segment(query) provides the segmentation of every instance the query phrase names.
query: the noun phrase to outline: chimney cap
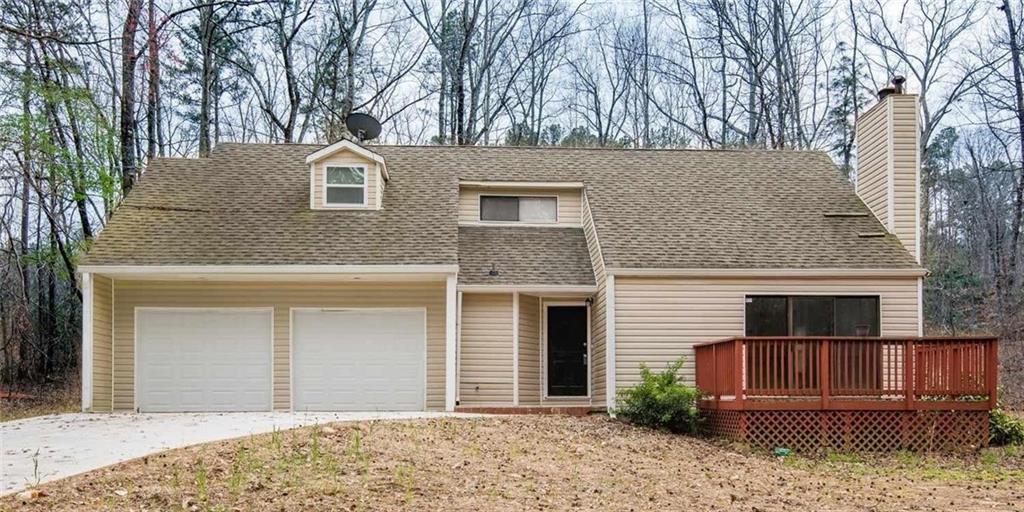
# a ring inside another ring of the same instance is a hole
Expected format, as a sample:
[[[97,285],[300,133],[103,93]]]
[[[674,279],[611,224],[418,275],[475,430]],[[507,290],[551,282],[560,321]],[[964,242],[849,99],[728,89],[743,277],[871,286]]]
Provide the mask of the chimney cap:
[[[880,89],[877,94],[879,101],[892,94],[904,94],[905,90],[904,85],[906,82],[906,78],[901,75],[896,75],[891,78],[891,83]]]
[[[892,78],[892,83],[894,87],[897,94],[904,94],[904,85],[906,81],[905,77],[901,75],[897,75]]]

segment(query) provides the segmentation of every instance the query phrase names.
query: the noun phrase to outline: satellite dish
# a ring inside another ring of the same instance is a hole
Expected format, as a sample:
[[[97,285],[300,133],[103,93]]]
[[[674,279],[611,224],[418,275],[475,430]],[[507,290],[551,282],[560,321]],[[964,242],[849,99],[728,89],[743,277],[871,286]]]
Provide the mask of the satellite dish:
[[[381,129],[381,125],[377,119],[365,113],[351,113],[346,120],[346,126],[349,131],[361,141],[374,139],[380,135]]]

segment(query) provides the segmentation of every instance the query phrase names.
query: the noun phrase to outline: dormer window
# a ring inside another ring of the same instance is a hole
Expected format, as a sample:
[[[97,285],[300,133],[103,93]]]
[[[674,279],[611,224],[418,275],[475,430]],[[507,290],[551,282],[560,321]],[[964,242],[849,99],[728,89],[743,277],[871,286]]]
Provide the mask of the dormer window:
[[[365,166],[327,166],[325,174],[325,206],[365,206],[367,202],[367,170]]]
[[[494,196],[480,195],[480,221],[499,222],[550,223],[557,223],[558,201],[557,196]]]

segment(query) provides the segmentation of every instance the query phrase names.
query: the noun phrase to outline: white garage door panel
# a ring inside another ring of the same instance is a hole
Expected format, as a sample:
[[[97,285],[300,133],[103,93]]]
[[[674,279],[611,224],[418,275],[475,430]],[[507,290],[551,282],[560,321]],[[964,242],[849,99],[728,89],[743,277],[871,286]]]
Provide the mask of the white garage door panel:
[[[137,314],[137,399],[139,410],[157,412],[188,411],[266,411],[271,409],[271,310],[240,310],[140,309]]]
[[[362,410],[416,411],[424,409],[425,379],[425,313],[421,310],[296,310],[293,314],[293,397],[295,410],[324,411]]]

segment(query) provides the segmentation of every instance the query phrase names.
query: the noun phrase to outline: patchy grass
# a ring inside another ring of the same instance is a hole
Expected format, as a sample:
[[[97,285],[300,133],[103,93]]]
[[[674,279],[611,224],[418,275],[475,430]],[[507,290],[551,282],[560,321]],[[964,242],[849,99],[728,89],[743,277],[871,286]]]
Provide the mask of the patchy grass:
[[[931,482],[939,483],[972,482],[978,484],[1008,482],[1024,482],[1024,448],[1017,446],[986,448],[976,453],[952,455],[922,454],[911,452],[899,452],[891,454],[855,454],[831,453],[821,458],[792,457],[785,461],[785,465],[817,473],[831,473],[863,478],[902,478],[924,484]]]
[[[781,460],[718,443],[637,428],[602,417],[579,418],[538,416],[351,423],[291,430],[169,451],[41,486],[46,496],[25,504],[12,497],[0,498],[0,510],[91,510],[96,509],[169,510],[515,510],[534,509],[629,510],[1013,510],[1024,506],[1024,456],[1019,449],[987,450],[975,455],[943,458],[904,453],[881,457],[838,453],[815,459],[792,457]]]
[[[67,383],[57,384],[21,391],[0,391],[0,422],[4,422],[43,415],[79,411],[81,407],[81,397],[78,379],[69,379]]]

